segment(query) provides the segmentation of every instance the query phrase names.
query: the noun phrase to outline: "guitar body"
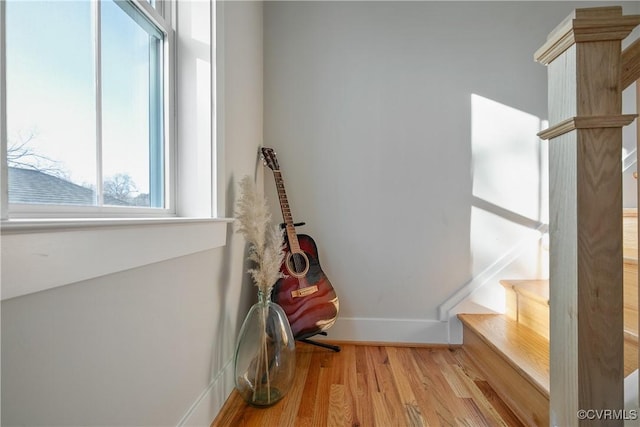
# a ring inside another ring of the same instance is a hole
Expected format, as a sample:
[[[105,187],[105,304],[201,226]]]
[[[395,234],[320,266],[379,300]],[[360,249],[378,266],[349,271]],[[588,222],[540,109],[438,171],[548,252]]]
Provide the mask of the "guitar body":
[[[283,263],[281,270],[285,276],[276,282],[272,295],[272,300],[283,308],[289,320],[295,339],[302,339],[310,337],[324,331],[329,328],[335,323],[339,309],[339,304],[337,296],[330,282],[322,270],[319,261],[317,247],[314,241],[310,236],[298,233],[297,238],[300,249],[305,254],[308,261],[308,269],[303,277],[295,277],[287,266],[287,262]],[[287,247],[287,259],[291,253]]]

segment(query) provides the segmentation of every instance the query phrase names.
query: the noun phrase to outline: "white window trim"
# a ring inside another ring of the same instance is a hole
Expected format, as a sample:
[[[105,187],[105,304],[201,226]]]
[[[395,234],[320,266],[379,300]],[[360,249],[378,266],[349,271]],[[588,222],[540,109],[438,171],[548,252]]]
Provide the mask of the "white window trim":
[[[1,260],[0,299],[5,300],[202,251],[218,248],[226,244],[228,224],[232,219],[216,217],[218,212],[224,212],[224,149],[222,140],[217,138],[215,114],[216,102],[216,2],[178,2],[166,0],[162,6],[169,6],[172,28],[178,29],[174,46],[184,46],[182,50],[176,52],[175,86],[169,88],[168,95],[175,98],[177,111],[171,111],[166,114],[176,114],[178,126],[169,130],[177,139],[177,152],[170,153],[169,157],[177,160],[177,187],[176,213],[175,217],[67,218],[8,218],[8,204],[7,169],[3,164],[0,176],[0,188],[2,199],[0,205],[0,250]],[[193,40],[191,26],[198,21],[208,28],[209,53],[190,49],[189,43],[202,45],[202,40]],[[196,59],[201,62],[202,79],[193,86],[194,76],[185,76],[186,64]],[[6,122],[5,99],[0,99],[1,149],[6,151]],[[4,58],[5,38],[4,25],[0,29],[0,54]],[[0,19],[4,20],[5,4],[0,0]],[[0,84],[4,85],[4,68],[0,66]],[[208,96],[202,97],[203,90]],[[5,91],[0,91],[3,98]]]
[[[1,299],[3,300],[86,280],[226,245],[227,221],[209,219],[162,218],[157,220],[143,219],[103,220],[99,226],[96,219],[85,223],[76,220],[38,223],[30,220],[21,225],[16,221],[8,228],[3,228],[1,245],[2,261],[2,280]]]

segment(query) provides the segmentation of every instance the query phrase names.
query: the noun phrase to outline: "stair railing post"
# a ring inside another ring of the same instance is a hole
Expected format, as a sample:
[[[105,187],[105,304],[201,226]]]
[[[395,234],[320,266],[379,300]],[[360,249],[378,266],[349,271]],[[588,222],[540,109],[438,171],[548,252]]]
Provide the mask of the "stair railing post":
[[[550,34],[547,41],[535,54],[535,59],[548,67],[549,119],[552,127],[540,133],[540,138],[549,139],[550,279],[550,426],[603,425],[603,410],[622,411],[624,402],[623,322],[622,187],[622,127],[631,122],[635,116],[623,115],[620,76],[621,42],[640,21],[640,16],[623,16],[621,7],[577,9]],[[623,426],[621,421],[605,421],[606,425]]]

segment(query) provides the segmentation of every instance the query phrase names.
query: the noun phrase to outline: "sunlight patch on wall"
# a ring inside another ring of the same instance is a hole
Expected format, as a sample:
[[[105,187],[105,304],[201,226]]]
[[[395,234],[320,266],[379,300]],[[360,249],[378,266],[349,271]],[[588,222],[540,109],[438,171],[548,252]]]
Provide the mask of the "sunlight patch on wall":
[[[472,126],[473,196],[528,218],[542,221],[545,207],[546,194],[541,188],[543,171],[541,142],[537,135],[541,128],[541,121],[538,117],[472,93],[471,97],[472,117]]]
[[[471,297],[475,303],[500,310],[500,279],[529,279],[542,278],[548,275],[548,253],[539,242],[548,222],[548,172],[546,146],[537,136],[543,125],[542,120],[533,115],[478,95],[471,94],[472,196],[470,248],[472,256],[472,271],[474,277],[486,277],[489,288]],[[508,262],[496,263],[505,258]]]

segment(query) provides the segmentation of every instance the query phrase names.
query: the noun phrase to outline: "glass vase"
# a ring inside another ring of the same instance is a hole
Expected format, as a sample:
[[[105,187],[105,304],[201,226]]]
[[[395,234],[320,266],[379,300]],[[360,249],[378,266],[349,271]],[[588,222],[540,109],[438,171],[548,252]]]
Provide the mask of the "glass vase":
[[[270,300],[270,291],[266,294],[258,292],[258,302],[251,307],[244,321],[236,344],[235,359],[235,382],[237,390],[246,402],[254,406],[263,407],[270,406],[282,399],[292,386],[295,372],[295,343],[289,322],[283,309]]]

